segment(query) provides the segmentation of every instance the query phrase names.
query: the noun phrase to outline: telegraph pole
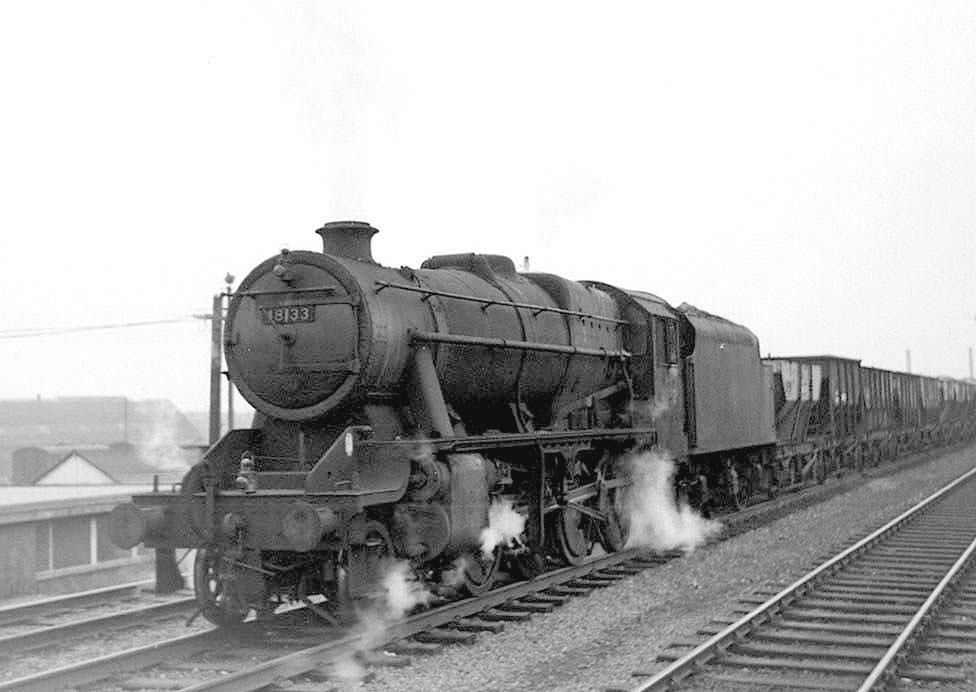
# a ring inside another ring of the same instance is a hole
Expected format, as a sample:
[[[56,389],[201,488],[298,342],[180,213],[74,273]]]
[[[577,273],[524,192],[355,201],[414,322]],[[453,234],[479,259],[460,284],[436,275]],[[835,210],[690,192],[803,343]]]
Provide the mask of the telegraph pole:
[[[234,429],[235,425],[234,410],[234,388],[233,384],[230,380],[229,369],[223,373],[227,378],[227,390],[228,424],[227,428],[228,432]],[[228,272],[225,277],[226,290],[225,294],[227,298],[228,308],[232,293],[232,287],[235,277]]]
[[[222,326],[222,294],[213,295],[211,319],[211,353],[209,431],[208,440],[210,445],[215,444],[220,436],[221,415],[220,411],[221,403],[221,348]]]

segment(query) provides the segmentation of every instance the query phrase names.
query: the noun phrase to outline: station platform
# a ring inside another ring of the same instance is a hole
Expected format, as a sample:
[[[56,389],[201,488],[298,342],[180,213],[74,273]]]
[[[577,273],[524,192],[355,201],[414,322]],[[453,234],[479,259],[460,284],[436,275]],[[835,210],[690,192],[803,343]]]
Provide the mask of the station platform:
[[[154,578],[154,552],[141,546],[124,551],[112,544],[108,534],[108,514],[117,504],[128,501],[132,494],[151,491],[151,486],[114,484],[97,486],[0,486],[0,600],[31,595],[51,595],[89,590],[106,586]]]

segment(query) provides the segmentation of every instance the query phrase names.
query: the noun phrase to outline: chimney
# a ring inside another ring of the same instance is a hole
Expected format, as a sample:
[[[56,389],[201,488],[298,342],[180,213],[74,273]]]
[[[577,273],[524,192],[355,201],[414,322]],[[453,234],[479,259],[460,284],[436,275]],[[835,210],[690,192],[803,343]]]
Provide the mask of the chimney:
[[[323,253],[344,257],[365,262],[374,263],[371,252],[371,237],[379,231],[366,222],[354,221],[338,221],[324,224],[322,228],[315,230],[323,238]]]

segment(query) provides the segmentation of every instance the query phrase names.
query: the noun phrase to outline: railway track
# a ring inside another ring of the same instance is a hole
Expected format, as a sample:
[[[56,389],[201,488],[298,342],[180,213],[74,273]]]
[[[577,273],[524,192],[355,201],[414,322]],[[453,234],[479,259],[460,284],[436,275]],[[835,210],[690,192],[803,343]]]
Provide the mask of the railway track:
[[[257,689],[292,677],[309,687],[343,675],[330,667],[355,652],[359,666],[404,665],[417,655],[429,655],[445,645],[470,643],[478,631],[498,632],[506,622],[528,619],[534,613],[547,612],[575,596],[582,596],[643,569],[661,564],[680,552],[653,555],[647,552],[630,551],[599,559],[586,565],[552,572],[531,582],[507,585],[482,598],[446,604],[397,623],[390,623],[380,638],[377,633],[337,632],[317,627],[252,625],[233,636],[211,630],[183,635],[1,683],[0,690],[98,689],[137,689],[142,682],[148,688],[199,690],[217,689],[240,690]],[[848,477],[720,517],[726,528],[719,541],[769,523],[789,513],[847,491],[854,481]],[[51,630],[50,636],[37,635],[41,642],[36,646],[17,645],[20,651],[30,647],[34,652],[61,636]],[[105,619],[104,629],[127,627],[120,613],[117,620]],[[123,587],[115,594],[100,590],[103,594],[120,600],[128,598]],[[134,613],[129,620],[146,622],[146,618]],[[192,605],[186,604],[185,616],[193,611]],[[364,645],[364,637],[371,640],[371,648]],[[903,462],[891,471],[906,467]]]
[[[115,602],[130,602],[141,597],[140,594],[153,588],[154,581],[134,582],[95,589],[87,591],[49,597],[7,605],[0,607],[0,628],[8,628],[28,619],[48,617],[63,612],[76,612],[92,607],[102,607],[107,599],[111,599]]]
[[[680,551],[658,552],[631,550],[595,559],[584,565],[556,570],[529,581],[506,585],[480,598],[448,603],[397,622],[387,623],[382,632],[354,630],[340,633],[320,627],[252,626],[233,636],[213,630],[178,637],[0,684],[0,690],[99,689],[137,689],[143,682],[147,688],[183,689],[187,692],[209,690],[256,690],[287,680],[291,690],[315,687],[346,675],[334,667],[338,661],[348,665],[351,654],[358,667],[406,665],[415,657],[431,655],[444,646],[471,644],[479,632],[500,632],[506,623],[526,620],[534,614],[549,612],[573,597],[584,597],[595,589],[610,586],[620,580],[684,554]],[[805,493],[793,493],[720,518],[726,525],[719,541],[771,522],[789,512],[846,490],[846,483],[816,487]]]
[[[976,570],[971,569],[976,548],[976,468],[772,596],[759,598],[762,602],[731,623],[717,628],[707,641],[671,658],[670,664],[655,674],[635,670],[636,684],[609,689],[644,692],[670,689],[680,683],[681,690],[776,690],[801,689],[866,691],[885,689],[895,682],[965,684],[968,680],[963,665],[976,654]]]
[[[303,629],[267,628],[260,625],[246,626],[235,633],[210,630],[0,684],[0,691],[15,690],[26,692],[67,688],[99,690],[153,688],[192,691],[254,691],[289,679],[288,689],[296,690],[296,682],[304,685],[343,677],[335,667],[336,662],[354,660],[360,665],[406,665],[416,655],[428,655],[443,646],[471,643],[479,632],[501,632],[506,622],[522,621],[537,613],[549,612],[571,598],[586,595],[594,589],[606,587],[649,566],[659,565],[673,555],[655,556],[632,550],[595,559],[584,565],[559,569],[526,582],[511,583],[480,597],[450,602],[398,621],[384,623],[380,630],[358,627],[339,632],[316,627]]]
[[[154,627],[167,620],[188,618],[195,610],[195,600],[185,592],[162,596],[150,593],[154,582],[146,581],[126,584],[16,604],[0,608],[0,661],[53,646],[64,648],[80,638],[136,627]]]

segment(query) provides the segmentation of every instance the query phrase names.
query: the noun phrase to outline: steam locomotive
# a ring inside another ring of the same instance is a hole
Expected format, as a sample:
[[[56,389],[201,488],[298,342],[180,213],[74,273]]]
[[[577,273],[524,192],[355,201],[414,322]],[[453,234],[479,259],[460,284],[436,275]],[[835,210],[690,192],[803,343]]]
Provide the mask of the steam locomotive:
[[[624,548],[628,532],[624,503],[633,451],[666,448],[681,464],[680,482],[702,505],[740,504],[805,481],[844,459],[839,430],[860,434],[869,418],[878,430],[905,429],[905,420],[883,420],[853,400],[860,381],[849,380],[827,379],[828,364],[783,359],[763,363],[755,336],[746,328],[687,305],[674,308],[654,295],[598,282],[575,282],[551,274],[518,273],[511,259],[497,255],[461,254],[431,257],[419,269],[383,267],[371,257],[373,227],[363,222],[334,222],[320,228],[323,252],[283,251],[258,265],[233,293],[225,316],[224,345],[230,379],[257,412],[251,428],[231,430],[187,473],[178,492],[139,495],[112,511],[111,537],[120,547],[198,548],[193,580],[203,614],[216,624],[230,624],[288,601],[314,603],[327,619],[341,620],[375,592],[385,563],[405,559],[430,584],[459,579],[464,589],[476,594],[491,588],[502,569],[529,577],[555,562],[577,564],[598,544],[610,552]],[[519,539],[482,550],[482,537],[493,505],[511,506],[526,520]],[[972,421],[973,386],[941,383],[931,393],[961,402],[950,415],[931,410],[946,420]],[[900,438],[864,437],[857,448],[871,461],[874,448],[898,448]],[[973,433],[960,421],[951,438]],[[812,394],[813,377],[828,382]]]

